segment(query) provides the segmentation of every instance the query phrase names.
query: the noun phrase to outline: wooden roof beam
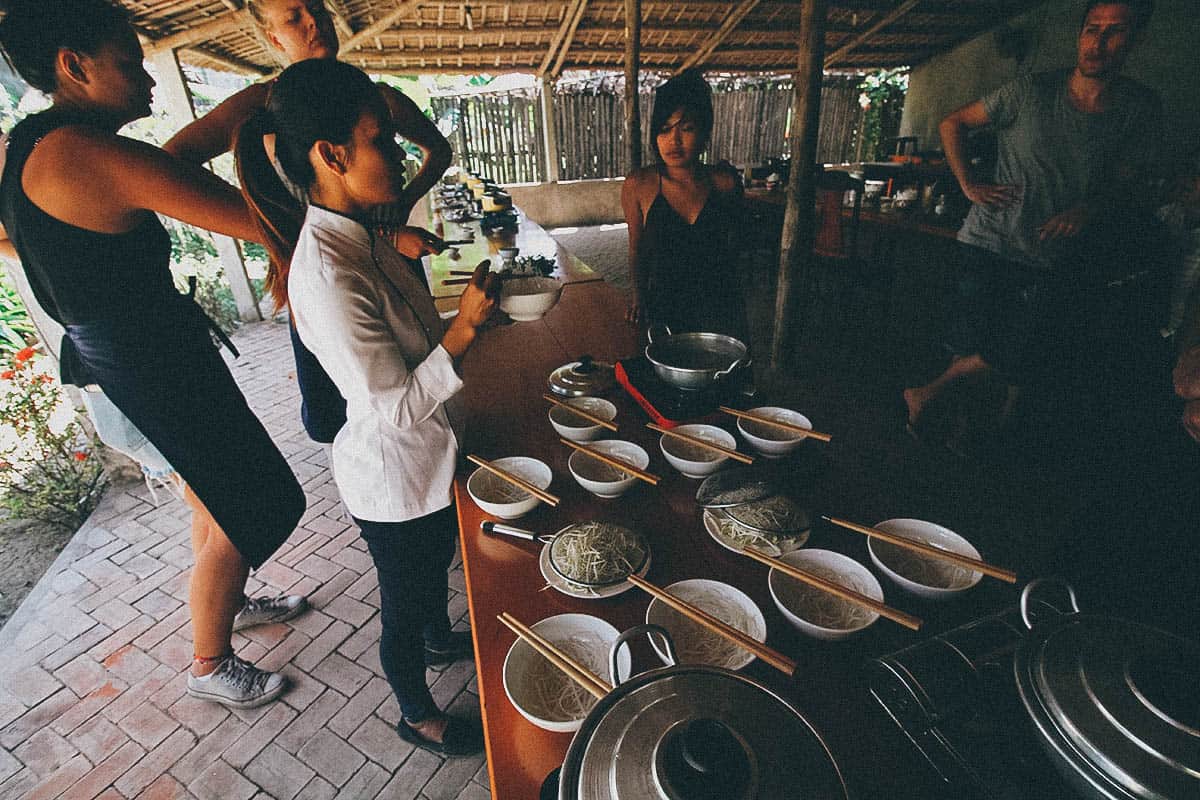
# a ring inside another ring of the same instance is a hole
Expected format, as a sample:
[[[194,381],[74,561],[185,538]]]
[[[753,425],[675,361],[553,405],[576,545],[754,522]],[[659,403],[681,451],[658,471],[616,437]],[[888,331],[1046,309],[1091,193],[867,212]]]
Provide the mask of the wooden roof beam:
[[[233,72],[241,74],[250,73],[257,75],[267,75],[275,70],[266,68],[247,60],[221,54],[199,46],[180,49],[179,58],[190,62],[198,58],[216,63]]]
[[[417,0],[399,0],[395,8],[355,34],[341,44],[340,52],[347,53],[359,47],[367,41],[386,31],[402,18],[408,15],[417,5]]]
[[[145,55],[149,56],[162,51],[183,48],[193,44],[216,38],[221,35],[248,25],[253,27],[253,20],[248,11],[240,9],[222,12],[203,23],[189,27],[179,32],[155,39],[145,50]]]
[[[584,14],[587,4],[587,0],[581,0],[578,11],[572,24],[569,29],[560,49],[551,73],[553,77],[557,77],[562,71],[565,59],[573,43],[577,29]]]
[[[907,14],[919,4],[922,0],[906,0],[901,5],[882,17],[860,34],[856,36],[825,57],[823,65],[827,69],[881,30]]]
[[[566,11],[555,35],[538,69],[539,76],[547,73],[556,55],[572,26],[577,26],[576,17],[581,14],[581,10],[586,0],[572,0]]]
[[[760,0],[742,0],[730,13],[716,32],[691,56],[684,61],[680,68],[681,71],[700,64],[707,60],[721,43],[758,4]]]

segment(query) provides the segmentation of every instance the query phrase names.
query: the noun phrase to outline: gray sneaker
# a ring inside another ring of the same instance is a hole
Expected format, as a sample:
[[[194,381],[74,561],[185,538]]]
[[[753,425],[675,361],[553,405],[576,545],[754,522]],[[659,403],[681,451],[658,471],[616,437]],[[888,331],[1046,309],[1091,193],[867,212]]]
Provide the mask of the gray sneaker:
[[[188,673],[187,692],[190,696],[240,709],[254,708],[277,699],[287,689],[287,680],[283,675],[261,670],[234,655],[229,655],[211,674],[201,677]]]
[[[305,597],[300,595],[281,596],[271,597],[246,598],[243,608],[235,615],[232,630],[236,632],[246,628],[264,624],[282,622],[292,619],[308,609],[308,603]]]

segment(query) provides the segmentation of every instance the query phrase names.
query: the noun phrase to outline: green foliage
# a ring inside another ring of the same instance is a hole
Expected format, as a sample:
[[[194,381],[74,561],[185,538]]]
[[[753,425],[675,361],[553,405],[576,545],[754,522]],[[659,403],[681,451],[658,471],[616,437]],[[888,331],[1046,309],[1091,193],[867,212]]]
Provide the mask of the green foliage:
[[[863,128],[860,135],[862,157],[866,160],[885,160],[888,155],[886,143],[888,139],[898,135],[903,106],[908,86],[908,68],[902,67],[890,70],[884,69],[869,75],[857,86],[860,90],[859,102],[864,111]]]
[[[6,429],[0,441],[0,504],[16,517],[42,520],[72,528],[78,527],[88,516],[100,498],[106,478],[95,448],[96,442],[86,435],[65,400],[64,394],[53,377],[35,367],[33,347],[27,347],[15,354],[4,371],[0,372],[0,416],[6,421]]]
[[[35,330],[27,310],[15,288],[8,280],[7,276],[0,269],[0,355],[15,353],[28,345],[35,336]]]

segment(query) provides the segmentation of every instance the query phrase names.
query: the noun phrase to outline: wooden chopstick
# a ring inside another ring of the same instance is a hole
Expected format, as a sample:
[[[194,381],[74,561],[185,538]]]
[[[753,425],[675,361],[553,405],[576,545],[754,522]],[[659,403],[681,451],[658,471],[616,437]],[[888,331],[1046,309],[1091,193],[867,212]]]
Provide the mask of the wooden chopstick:
[[[612,691],[612,687],[604,680],[594,674],[540,635],[507,612],[501,612],[497,618],[509,629],[595,697],[600,700]]]
[[[789,676],[795,673],[796,663],[782,654],[714,616],[675,596],[635,574],[629,576],[627,580],[645,591],[665,604],[709,630],[722,636],[748,651],[765,662]]]
[[[613,457],[586,446],[572,441],[563,437],[559,437],[562,443],[593,458],[656,487],[660,480],[659,476],[647,472],[619,458]]]
[[[653,423],[646,423],[646,427],[650,429],[697,446],[721,453],[732,459],[744,464],[753,464],[755,458],[702,439],[668,429]]]
[[[832,435],[787,422],[768,418],[724,406],[719,406],[720,410],[735,417],[777,427],[792,432],[801,434],[806,438],[812,438],[824,442],[831,441]]]
[[[448,274],[456,276],[473,276],[474,272],[473,271],[459,270],[452,270],[454,269],[448,271]]]
[[[443,280],[441,285],[445,286],[466,285],[472,282],[473,278],[469,277],[465,277],[463,278],[455,278]]]
[[[577,416],[592,422],[606,429],[614,432],[618,431],[618,426],[614,423],[582,410],[568,403],[562,401],[549,394],[543,394],[543,399],[548,401],[553,404],[568,410]]]
[[[467,456],[468,460],[482,468],[535,496],[540,500],[553,507],[557,506],[561,502],[559,498],[500,468],[481,458],[472,454]]]
[[[871,610],[891,620],[912,630],[919,630],[923,623],[921,619],[890,607],[872,598],[789,564],[779,559],[768,556],[750,547],[745,547],[741,552],[752,559],[758,561],[806,584]]]
[[[981,560],[939,548],[876,528],[833,517],[823,516],[823,518],[833,524],[927,556],[934,559],[949,562],[990,576],[1014,585],[1018,578],[1014,571],[989,564]]]

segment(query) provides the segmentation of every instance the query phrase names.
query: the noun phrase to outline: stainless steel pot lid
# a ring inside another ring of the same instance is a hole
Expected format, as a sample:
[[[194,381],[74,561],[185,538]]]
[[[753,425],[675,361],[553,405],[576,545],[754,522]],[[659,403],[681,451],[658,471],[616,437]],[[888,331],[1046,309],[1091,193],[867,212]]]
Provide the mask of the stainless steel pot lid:
[[[569,397],[600,394],[611,388],[616,383],[612,365],[594,361],[590,356],[584,355],[578,361],[574,361],[555,369],[548,378],[549,388],[558,395]]]
[[[709,508],[725,508],[762,499],[775,494],[776,490],[773,482],[760,472],[749,468],[730,468],[716,472],[705,479],[698,488],[696,498],[700,505]]]
[[[560,797],[587,800],[774,800],[778,798],[846,798],[846,792],[840,773],[822,739],[801,715],[771,692],[742,676],[708,667],[677,667],[644,674],[619,687],[597,706],[577,734],[563,769]],[[577,745],[585,750],[577,765],[571,758]]]
[[[1200,644],[1139,624],[1097,614],[1067,614],[1036,626],[1023,644],[1016,661],[1018,685],[1028,710],[1049,744],[1107,797],[1171,799],[1200,795]]]
[[[749,529],[769,534],[789,536],[811,528],[811,515],[786,496],[776,495],[749,502],[728,507],[725,510],[729,517],[739,524]]]

